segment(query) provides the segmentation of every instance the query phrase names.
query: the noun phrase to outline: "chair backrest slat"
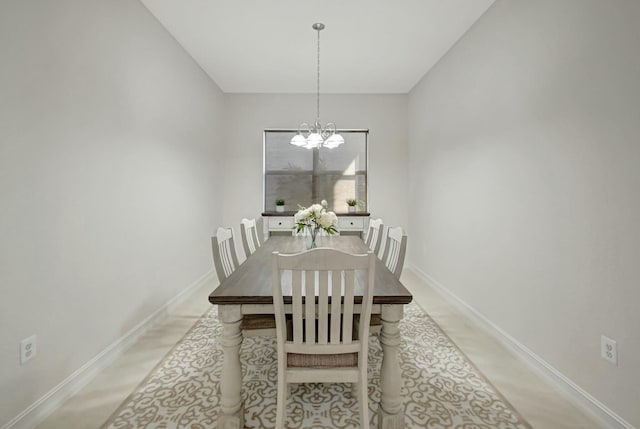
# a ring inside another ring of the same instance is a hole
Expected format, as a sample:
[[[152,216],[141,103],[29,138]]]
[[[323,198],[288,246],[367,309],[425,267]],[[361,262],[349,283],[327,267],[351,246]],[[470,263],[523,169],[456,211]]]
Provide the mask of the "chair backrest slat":
[[[241,233],[243,245],[244,252],[246,257],[247,257],[256,251],[260,247],[260,243],[257,231],[257,225],[255,219],[249,219],[243,218],[241,221]]]
[[[233,273],[234,269],[233,263],[230,256],[231,256],[229,242],[225,241],[221,243],[220,242],[222,260],[224,271],[226,277],[230,276]]]
[[[398,242],[394,240],[388,240],[388,242],[391,246],[390,247],[388,259],[387,264],[388,262],[388,267],[392,272],[396,269],[398,262],[399,251],[399,247],[400,247]]]
[[[293,341],[297,344],[301,344],[303,340],[302,294],[302,279],[303,271],[295,270],[292,273],[292,303]]]
[[[382,219],[373,219],[369,221],[368,233],[365,241],[367,245],[377,256],[379,252],[381,245],[383,236],[384,226]]]
[[[319,279],[318,302],[318,344],[328,344],[328,320],[329,316],[328,305],[328,299],[329,277],[330,271],[323,271],[323,272]]]
[[[222,282],[226,280],[236,269],[239,265],[235,248],[233,232],[232,228],[225,229],[221,227],[217,229],[216,234],[212,239],[212,248],[214,264],[219,281]]]
[[[304,341],[306,343],[315,343],[315,283],[315,273],[312,271],[305,271],[305,328],[306,333]]]
[[[407,241],[407,237],[404,233],[401,227],[395,227],[391,228],[388,228],[387,237],[384,254],[382,260],[390,271],[398,278],[399,278],[402,272],[406,251]]]
[[[343,323],[342,342],[345,344],[351,344],[352,340],[353,317],[354,311],[354,290],[355,280],[353,271],[346,271],[344,274],[344,293],[343,316],[342,325]]]
[[[332,271],[332,282],[331,311],[331,326],[330,330],[331,334],[331,344],[339,344],[340,340],[340,321],[342,288],[341,275],[340,271]]]

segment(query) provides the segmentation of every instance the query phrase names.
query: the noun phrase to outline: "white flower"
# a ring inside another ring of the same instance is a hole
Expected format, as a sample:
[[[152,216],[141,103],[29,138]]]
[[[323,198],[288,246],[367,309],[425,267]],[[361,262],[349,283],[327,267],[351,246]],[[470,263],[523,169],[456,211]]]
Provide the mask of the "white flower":
[[[322,206],[319,204],[312,204],[308,209],[315,217],[319,217],[323,211],[324,210]]]
[[[327,228],[331,226],[331,219],[330,215],[326,212],[323,212],[317,220],[318,224],[323,228]]]
[[[309,209],[301,209],[295,214],[294,219],[296,223],[305,222],[308,220],[311,215],[311,213]]]
[[[334,226],[337,222],[337,216],[332,212],[328,212],[324,211],[320,216],[317,221],[320,227],[324,229],[330,228],[330,227]]]
[[[338,221],[337,215],[333,212],[332,211],[327,213],[331,216],[331,223],[333,226],[337,225]]]
[[[321,202],[321,206],[325,209],[329,208],[328,207],[328,202],[326,200],[322,200]]]

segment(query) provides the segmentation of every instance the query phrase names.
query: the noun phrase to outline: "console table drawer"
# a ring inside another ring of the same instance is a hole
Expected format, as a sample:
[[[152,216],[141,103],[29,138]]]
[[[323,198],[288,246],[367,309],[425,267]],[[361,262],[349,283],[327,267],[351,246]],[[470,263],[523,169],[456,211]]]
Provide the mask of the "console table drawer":
[[[360,230],[360,231],[364,230],[365,218],[361,217],[348,216],[346,217],[338,217],[338,229],[341,230]]]
[[[294,225],[294,221],[293,217],[269,217],[268,220],[269,230],[292,230]]]

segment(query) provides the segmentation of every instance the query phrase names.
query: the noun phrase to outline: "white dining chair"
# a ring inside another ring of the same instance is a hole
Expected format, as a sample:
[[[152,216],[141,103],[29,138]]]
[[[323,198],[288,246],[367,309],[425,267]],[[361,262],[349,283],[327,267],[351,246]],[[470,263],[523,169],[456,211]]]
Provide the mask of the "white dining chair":
[[[402,227],[389,227],[387,230],[387,239],[382,260],[389,270],[393,273],[395,277],[399,279],[403,269],[407,243],[407,237],[404,233]]]
[[[248,257],[256,251],[260,246],[260,242],[258,237],[256,220],[243,218],[241,221],[241,235],[245,256]]]
[[[371,219],[369,223],[367,235],[365,239],[365,242],[370,249],[373,250],[377,257],[381,246],[383,236],[384,228],[383,219]]]
[[[387,230],[387,239],[382,260],[385,265],[393,274],[398,280],[402,272],[406,252],[407,238],[401,227],[389,227]],[[370,323],[370,335],[380,335],[382,324],[381,315],[379,314],[373,314]]]
[[[212,247],[214,264],[219,282],[222,283],[232,274],[239,265],[235,247],[233,229],[221,227],[217,229],[216,235],[212,237]]]
[[[369,429],[367,374],[369,322],[371,315],[376,258],[372,251],[362,255],[355,255],[333,249],[319,248],[296,254],[285,255],[274,252],[272,275],[273,297],[277,336],[278,366],[276,429],[284,429],[287,387],[289,383],[353,383],[359,406],[360,426]],[[360,322],[355,336],[353,330],[354,318],[357,308],[354,294],[357,272],[364,272],[363,294],[360,309]],[[291,292],[291,306],[284,306],[283,289]],[[287,335],[287,318],[290,313],[290,336]]]
[[[220,284],[222,283],[235,271],[239,264],[235,248],[233,228],[217,228],[216,236],[212,237],[212,246],[214,263]],[[240,327],[244,337],[267,336],[276,336],[275,323],[275,318],[273,314],[244,314]]]

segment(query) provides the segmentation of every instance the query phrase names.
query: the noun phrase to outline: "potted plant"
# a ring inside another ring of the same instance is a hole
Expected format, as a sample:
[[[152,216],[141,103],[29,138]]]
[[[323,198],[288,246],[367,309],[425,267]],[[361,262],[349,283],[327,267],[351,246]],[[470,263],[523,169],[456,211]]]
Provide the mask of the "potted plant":
[[[277,199],[275,203],[276,205],[276,212],[284,212],[285,202],[285,200],[283,199]]]
[[[355,212],[356,211],[356,207],[358,203],[356,199],[347,199],[346,201],[348,208],[348,212],[351,213]]]

